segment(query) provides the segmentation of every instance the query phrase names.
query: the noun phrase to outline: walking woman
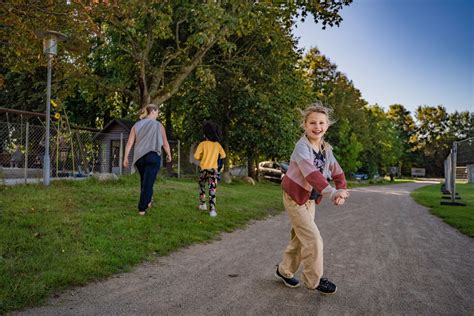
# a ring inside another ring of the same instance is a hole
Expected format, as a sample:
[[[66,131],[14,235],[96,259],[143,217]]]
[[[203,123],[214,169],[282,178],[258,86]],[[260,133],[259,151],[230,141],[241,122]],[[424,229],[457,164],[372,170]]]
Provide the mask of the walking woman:
[[[170,148],[164,127],[157,119],[158,115],[158,106],[154,104],[148,104],[145,109],[145,117],[135,123],[131,130],[125,150],[123,165],[125,168],[129,168],[129,156],[132,146],[134,145],[133,161],[130,172],[134,173],[137,169],[140,175],[140,197],[138,205],[138,211],[141,216],[145,215],[147,210],[152,205],[153,187],[154,183],[161,164],[161,149],[163,148],[167,157],[166,161],[171,162]]]

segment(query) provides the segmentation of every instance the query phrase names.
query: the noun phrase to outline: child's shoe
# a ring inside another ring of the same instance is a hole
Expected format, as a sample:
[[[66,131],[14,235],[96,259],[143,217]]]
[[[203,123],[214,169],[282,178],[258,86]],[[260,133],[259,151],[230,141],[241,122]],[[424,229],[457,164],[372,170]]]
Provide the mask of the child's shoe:
[[[216,217],[217,216],[217,212],[215,210],[211,210],[209,214],[211,217]]]
[[[200,210],[207,210],[207,205],[205,204],[200,204],[199,207]]]
[[[316,287],[316,291],[317,290],[322,294],[323,294],[327,295],[336,293],[337,289],[336,285],[327,279],[325,278],[321,278],[318,287]]]
[[[282,280],[284,284],[288,287],[292,288],[296,288],[300,286],[300,284],[299,280],[293,277],[294,278],[288,278],[284,276],[279,272],[278,265],[276,270],[275,275],[278,279]]]

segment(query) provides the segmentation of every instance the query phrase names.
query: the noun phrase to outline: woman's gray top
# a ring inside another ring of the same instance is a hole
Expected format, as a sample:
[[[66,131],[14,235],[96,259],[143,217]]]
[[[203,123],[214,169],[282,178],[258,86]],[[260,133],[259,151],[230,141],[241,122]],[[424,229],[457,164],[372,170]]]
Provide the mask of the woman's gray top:
[[[163,145],[163,140],[161,130],[161,123],[157,120],[145,118],[141,120],[134,124],[133,128],[135,128],[136,137],[134,147],[133,162],[131,168],[131,173],[135,173],[135,165],[136,161],[151,151],[157,152],[157,154],[161,156],[161,148]]]

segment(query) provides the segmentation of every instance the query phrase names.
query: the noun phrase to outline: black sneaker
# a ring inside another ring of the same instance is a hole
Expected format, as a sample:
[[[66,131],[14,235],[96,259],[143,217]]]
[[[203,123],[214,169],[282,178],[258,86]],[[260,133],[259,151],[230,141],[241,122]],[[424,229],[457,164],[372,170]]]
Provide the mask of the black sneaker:
[[[336,293],[337,289],[336,285],[327,279],[325,278],[321,278],[318,287],[316,287],[316,291],[317,290],[322,294],[332,294]]]
[[[278,264],[277,267],[275,275],[277,278],[281,279],[286,286],[292,288],[296,288],[300,286],[299,280],[295,278],[287,278],[280,274],[278,268]]]

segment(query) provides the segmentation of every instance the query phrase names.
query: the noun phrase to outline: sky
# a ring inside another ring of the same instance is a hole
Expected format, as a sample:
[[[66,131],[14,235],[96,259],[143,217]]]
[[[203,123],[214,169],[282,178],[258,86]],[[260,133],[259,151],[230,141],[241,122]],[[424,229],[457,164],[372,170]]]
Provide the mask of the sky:
[[[299,22],[293,30],[294,35],[299,38],[299,47],[307,50],[312,47],[316,47],[350,79],[361,92],[364,99],[372,105],[376,103],[386,109],[392,104],[401,104],[413,114],[418,106],[423,105],[434,106],[443,105],[450,114],[456,111],[467,111],[474,112],[474,0],[354,0],[350,6],[346,6],[341,12],[343,20],[339,27],[335,26],[322,31],[321,24],[315,24],[311,15],[303,22]]]

